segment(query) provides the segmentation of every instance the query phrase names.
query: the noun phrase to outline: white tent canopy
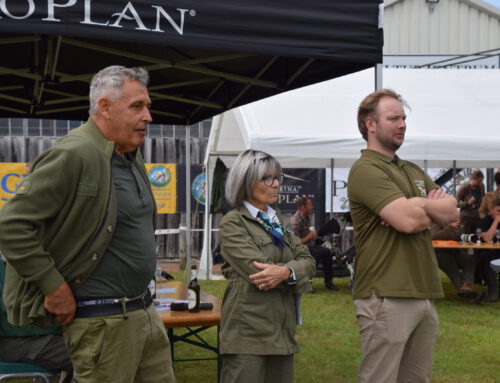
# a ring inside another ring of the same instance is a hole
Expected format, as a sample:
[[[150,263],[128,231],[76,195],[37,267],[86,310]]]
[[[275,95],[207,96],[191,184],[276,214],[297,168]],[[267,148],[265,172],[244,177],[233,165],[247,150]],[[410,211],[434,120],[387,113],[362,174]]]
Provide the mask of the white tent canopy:
[[[336,167],[349,167],[359,156],[359,151],[366,146],[357,128],[356,115],[359,102],[373,90],[374,71],[370,69],[282,94],[228,111],[214,118],[207,153],[211,157],[238,153],[249,148],[265,151],[278,158],[284,167],[328,168],[334,158]],[[384,69],[383,74],[384,87],[393,89],[404,97],[412,109],[407,111],[407,131],[404,144],[398,153],[400,157],[422,164],[425,159],[429,167],[452,167],[455,159],[457,167],[494,167],[500,164],[500,125],[497,118],[500,108],[500,70],[428,69]],[[228,157],[221,157],[226,163]]]
[[[211,195],[211,177],[216,158],[221,158],[227,166],[231,165],[235,155],[246,149],[262,150],[275,156],[285,168],[327,168],[333,166],[343,168],[350,167],[367,145],[358,132],[356,117],[358,105],[362,99],[374,89],[374,69],[363,71],[275,96],[228,111],[214,118],[210,134],[205,162],[207,168],[207,198],[205,220],[205,241],[200,270],[206,271],[208,276],[211,269],[211,257],[207,257],[210,247],[210,218],[208,211]],[[411,107],[407,112],[407,129],[404,143],[398,154],[401,158],[432,167],[500,167],[500,124],[498,118],[500,111],[500,70],[430,69],[383,69],[383,83],[385,88],[390,88],[401,94]]]

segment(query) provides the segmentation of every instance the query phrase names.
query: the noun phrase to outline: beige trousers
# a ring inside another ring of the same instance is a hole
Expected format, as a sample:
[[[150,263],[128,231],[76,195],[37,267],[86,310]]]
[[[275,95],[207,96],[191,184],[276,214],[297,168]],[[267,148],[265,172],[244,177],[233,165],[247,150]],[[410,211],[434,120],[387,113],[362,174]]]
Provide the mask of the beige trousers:
[[[232,354],[230,355],[223,355],[223,364],[220,383],[293,383],[293,354],[287,355],[239,355]]]
[[[122,314],[91,318],[77,318],[68,326],[63,328],[63,333],[71,358],[74,368],[74,378],[76,383],[176,383],[172,367],[170,344],[163,324],[152,304],[148,309],[141,309],[128,313],[128,319],[124,319]]]
[[[416,383],[431,382],[432,364],[435,343],[439,330],[439,323],[433,300],[426,299],[394,298],[378,298],[373,294],[368,298],[354,300],[361,336],[362,359],[358,375],[358,383]]]

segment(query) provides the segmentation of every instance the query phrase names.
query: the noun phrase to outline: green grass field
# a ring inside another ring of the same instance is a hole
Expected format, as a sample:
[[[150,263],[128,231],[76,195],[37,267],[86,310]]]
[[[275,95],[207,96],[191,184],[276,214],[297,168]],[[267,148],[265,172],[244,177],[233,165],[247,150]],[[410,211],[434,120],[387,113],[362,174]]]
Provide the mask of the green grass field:
[[[304,325],[298,327],[297,338],[302,350],[295,356],[295,381],[299,383],[355,383],[360,357],[358,326],[355,318],[352,298],[347,286],[348,278],[334,280],[341,287],[340,292],[332,292],[325,290],[320,279],[315,279],[313,283],[318,293],[302,296],[302,313]],[[491,383],[500,382],[500,303],[483,303],[479,305],[466,304],[463,299],[457,296],[448,280],[443,275],[443,281],[446,297],[436,302],[441,324],[441,332],[438,339],[434,361],[432,383]],[[216,382],[216,361],[203,361],[201,362],[179,362],[174,364],[175,372],[179,383],[203,383]],[[197,350],[194,346],[182,344],[176,344],[176,358],[209,357],[211,353]],[[202,290],[222,298],[225,286],[225,281],[200,281]],[[205,336],[213,345],[216,341],[216,329],[210,329]],[[184,281],[183,272],[174,273],[177,279]]]
[[[300,383],[355,383],[360,357],[358,328],[354,313],[352,298],[347,286],[348,278],[334,280],[340,287],[340,292],[333,292],[325,290],[320,279],[315,279],[313,283],[318,293],[304,295],[302,299],[302,315],[304,324],[297,329],[297,338],[302,350],[295,356],[295,382]],[[441,331],[438,341],[434,360],[433,383],[493,383],[500,382],[500,302],[477,305],[467,304],[455,294],[453,288],[446,278],[442,276],[446,297],[436,302],[441,324]],[[216,361],[192,361],[190,362],[175,362],[174,367],[178,383],[209,383],[216,382]],[[176,358],[203,358],[214,357],[212,353],[187,344],[179,343],[175,346]],[[202,290],[216,296],[223,297],[226,281],[199,281]],[[217,333],[215,327],[204,332],[204,337],[210,344],[215,345]],[[176,279],[184,281],[185,277],[183,272],[172,272]],[[183,333],[182,329],[175,329],[176,334]]]

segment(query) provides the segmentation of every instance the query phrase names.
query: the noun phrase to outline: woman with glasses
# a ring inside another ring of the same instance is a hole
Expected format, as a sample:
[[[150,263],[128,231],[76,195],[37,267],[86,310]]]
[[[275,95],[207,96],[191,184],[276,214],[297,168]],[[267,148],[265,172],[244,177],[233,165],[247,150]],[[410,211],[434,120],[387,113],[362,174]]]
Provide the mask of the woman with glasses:
[[[300,294],[311,290],[311,279],[315,272],[315,262],[307,249],[293,233],[288,223],[276,208],[271,207],[278,202],[279,188],[282,181],[281,167],[277,160],[270,155],[261,151],[247,150],[238,156],[229,173],[226,182],[226,197],[234,209],[225,215],[220,225],[221,252],[225,262],[221,269],[228,282],[223,300],[220,335],[220,352],[223,357],[221,383],[293,383],[293,355],[300,350],[294,337],[296,324],[300,322],[298,302]]]

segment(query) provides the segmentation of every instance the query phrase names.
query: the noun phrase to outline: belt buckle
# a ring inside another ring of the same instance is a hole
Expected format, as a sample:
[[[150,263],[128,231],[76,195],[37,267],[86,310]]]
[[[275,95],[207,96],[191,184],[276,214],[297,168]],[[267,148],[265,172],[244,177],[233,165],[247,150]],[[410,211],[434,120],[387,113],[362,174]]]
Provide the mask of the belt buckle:
[[[124,298],[114,299],[113,302],[115,304],[120,304],[121,306],[124,319],[128,319],[127,310],[126,304],[131,301],[135,300],[138,298],[132,299],[131,299],[127,297],[122,297]]]
[[[120,304],[121,306],[124,319],[128,319],[127,310],[127,306],[126,308],[127,303],[141,299],[143,299],[143,295],[141,295],[136,297],[130,298],[126,297],[115,299],[113,301],[114,304]]]

